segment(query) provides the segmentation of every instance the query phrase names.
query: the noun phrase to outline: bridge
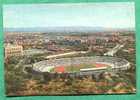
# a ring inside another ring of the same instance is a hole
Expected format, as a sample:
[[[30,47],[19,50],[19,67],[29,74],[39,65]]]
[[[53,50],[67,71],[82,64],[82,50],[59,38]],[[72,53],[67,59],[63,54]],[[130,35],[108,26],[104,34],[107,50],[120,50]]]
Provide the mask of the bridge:
[[[123,45],[117,44],[114,48],[105,53],[104,52],[104,56],[114,56],[115,53],[123,47],[124,47],[124,43]]]

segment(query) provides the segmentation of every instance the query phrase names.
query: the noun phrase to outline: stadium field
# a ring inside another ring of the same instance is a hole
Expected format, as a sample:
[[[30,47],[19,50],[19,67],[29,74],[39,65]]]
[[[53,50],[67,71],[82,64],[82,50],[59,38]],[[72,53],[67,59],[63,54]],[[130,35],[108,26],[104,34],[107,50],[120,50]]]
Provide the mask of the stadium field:
[[[33,65],[33,70],[37,71],[38,72],[42,72],[59,73],[70,73],[75,72],[88,71],[103,70],[101,69],[105,70],[109,68],[110,70],[110,68],[116,70],[128,70],[126,69],[130,68],[130,64],[127,60],[120,58],[115,57],[101,56],[88,56],[84,57],[80,57],[66,58],[54,59],[46,60],[38,62]]]
[[[74,72],[80,72],[80,69],[95,68],[98,68],[109,67],[110,65],[98,63],[93,63],[95,64],[81,64],[77,65],[65,66],[58,66],[54,67],[49,71],[52,72],[61,73]]]

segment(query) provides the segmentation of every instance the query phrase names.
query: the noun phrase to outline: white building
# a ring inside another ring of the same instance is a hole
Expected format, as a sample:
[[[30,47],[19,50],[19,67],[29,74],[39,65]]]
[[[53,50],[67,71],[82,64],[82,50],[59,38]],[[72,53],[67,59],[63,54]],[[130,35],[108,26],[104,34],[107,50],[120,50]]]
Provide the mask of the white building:
[[[23,49],[22,45],[16,45],[10,44],[6,44],[5,47],[5,58],[13,56],[22,56],[23,54]]]

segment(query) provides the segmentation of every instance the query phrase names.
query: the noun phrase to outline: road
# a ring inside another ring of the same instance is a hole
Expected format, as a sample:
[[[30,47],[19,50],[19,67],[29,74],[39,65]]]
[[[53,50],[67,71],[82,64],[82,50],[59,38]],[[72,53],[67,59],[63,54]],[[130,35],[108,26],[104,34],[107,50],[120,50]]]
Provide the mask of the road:
[[[59,54],[53,55],[51,55],[44,58],[48,59],[60,57],[71,55],[81,54],[85,54],[89,51],[75,51],[71,52]]]

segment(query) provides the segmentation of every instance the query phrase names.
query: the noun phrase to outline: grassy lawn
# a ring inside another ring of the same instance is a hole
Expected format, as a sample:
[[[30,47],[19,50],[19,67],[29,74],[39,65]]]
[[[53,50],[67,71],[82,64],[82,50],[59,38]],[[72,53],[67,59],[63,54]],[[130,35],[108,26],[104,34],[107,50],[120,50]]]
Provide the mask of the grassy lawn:
[[[81,65],[77,65],[67,66],[65,70],[67,71],[65,72],[79,72],[81,68],[82,69],[87,68],[92,68],[97,67],[93,64],[79,64]]]
[[[59,66],[52,69],[51,70],[50,72],[61,72],[61,71],[66,72],[80,72],[80,69],[89,68],[93,68],[98,67],[94,64],[80,64],[78,65],[64,66]],[[59,70],[59,69],[60,67],[60,71],[57,71]],[[58,70],[56,70],[56,69],[57,69]]]

